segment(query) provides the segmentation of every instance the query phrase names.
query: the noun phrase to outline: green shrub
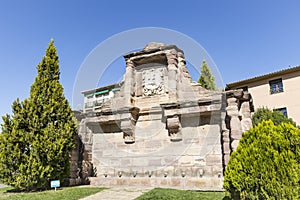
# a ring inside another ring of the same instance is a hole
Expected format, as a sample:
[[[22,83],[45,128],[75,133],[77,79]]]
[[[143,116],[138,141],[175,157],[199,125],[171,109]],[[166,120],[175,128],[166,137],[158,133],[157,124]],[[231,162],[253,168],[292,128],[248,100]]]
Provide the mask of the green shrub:
[[[267,108],[260,108],[256,110],[252,117],[252,122],[254,127],[263,121],[270,120],[276,125],[280,125],[279,124],[284,122],[285,123],[290,123],[296,126],[296,124],[291,118],[287,118],[287,117],[283,115],[283,113],[277,110],[273,110],[273,111]]]
[[[300,130],[289,123],[283,123],[277,126],[270,120],[261,123],[243,134],[236,151],[232,153],[231,157],[225,172],[224,183],[224,187],[230,194],[232,198],[237,199],[298,199],[300,190],[299,185],[299,181],[300,169],[299,165],[300,161]]]

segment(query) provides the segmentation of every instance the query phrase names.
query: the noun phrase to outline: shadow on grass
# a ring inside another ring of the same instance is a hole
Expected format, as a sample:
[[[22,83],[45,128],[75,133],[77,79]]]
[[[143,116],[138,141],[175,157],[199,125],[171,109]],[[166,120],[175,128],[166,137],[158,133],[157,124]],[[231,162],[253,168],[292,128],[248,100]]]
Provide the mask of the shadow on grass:
[[[40,192],[49,191],[56,190],[53,188],[47,188],[31,189],[30,190],[22,189],[14,188],[10,186],[7,187],[2,189],[5,190],[3,193],[36,193]],[[68,187],[59,187],[61,188],[56,188],[57,191],[62,190],[64,188],[70,188]]]
[[[136,200],[148,200],[152,199],[169,200],[191,200],[195,199],[212,200],[220,200],[224,199],[227,200],[225,197],[225,193],[223,192],[207,192],[203,191],[187,190],[181,190],[165,188],[155,188],[137,198]]]
[[[11,187],[4,188],[0,189],[0,199],[3,200],[38,200],[42,199],[45,200],[77,200],[85,197],[99,192],[107,188],[87,187],[82,187],[78,186],[80,187],[63,187],[59,189],[58,188],[56,192],[54,189],[31,192],[25,192],[17,190]]]

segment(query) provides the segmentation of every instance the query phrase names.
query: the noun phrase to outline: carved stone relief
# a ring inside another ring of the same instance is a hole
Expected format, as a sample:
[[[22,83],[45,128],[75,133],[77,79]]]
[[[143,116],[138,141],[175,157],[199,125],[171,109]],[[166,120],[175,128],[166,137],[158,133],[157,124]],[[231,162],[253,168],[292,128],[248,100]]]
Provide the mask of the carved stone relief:
[[[163,68],[158,68],[156,69],[148,69],[143,71],[142,74],[142,80],[143,92],[143,96],[151,96],[156,95],[163,94],[165,93],[164,82]]]

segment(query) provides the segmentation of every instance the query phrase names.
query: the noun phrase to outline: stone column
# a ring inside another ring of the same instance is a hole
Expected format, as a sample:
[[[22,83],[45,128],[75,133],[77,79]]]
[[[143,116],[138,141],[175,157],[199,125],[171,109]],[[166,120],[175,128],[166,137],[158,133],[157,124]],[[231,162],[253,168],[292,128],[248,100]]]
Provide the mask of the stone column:
[[[230,122],[230,128],[231,146],[233,152],[237,147],[239,141],[242,136],[242,132],[241,123],[239,117],[238,101],[236,97],[231,97],[227,99],[227,105],[228,105],[226,109],[227,113],[228,118],[229,116]]]
[[[172,49],[172,50],[166,53],[168,68],[168,84],[169,98],[171,102],[176,102],[177,98],[177,84],[178,68],[177,63],[178,65],[177,52],[175,49]]]
[[[249,101],[245,101],[241,103],[240,114],[242,119],[241,122],[242,131],[245,132],[249,130],[252,126],[251,111],[250,107],[250,103]]]
[[[252,98],[250,94],[247,92],[240,90],[233,90],[231,91],[227,91],[227,104],[226,111],[228,119],[227,126],[228,128],[229,126],[230,133],[231,151],[233,151],[237,149],[238,143],[242,136],[242,133],[247,131],[252,127],[251,112],[253,112]]]
[[[142,83],[143,81],[142,72],[136,72],[135,77],[136,75],[136,85],[135,89],[136,93],[135,96],[138,97],[142,96],[143,94],[143,87]]]
[[[132,96],[134,96],[134,92],[133,88],[134,82],[134,64],[132,60],[128,59],[126,61],[126,70],[125,75],[124,88],[123,92],[124,100],[124,106],[131,107],[133,103],[132,100]]]
[[[228,115],[227,117],[226,112],[222,112],[221,115],[222,125],[222,144],[223,150],[224,170],[228,164],[230,156],[231,151],[230,146],[230,130],[228,129],[226,121],[228,121]]]

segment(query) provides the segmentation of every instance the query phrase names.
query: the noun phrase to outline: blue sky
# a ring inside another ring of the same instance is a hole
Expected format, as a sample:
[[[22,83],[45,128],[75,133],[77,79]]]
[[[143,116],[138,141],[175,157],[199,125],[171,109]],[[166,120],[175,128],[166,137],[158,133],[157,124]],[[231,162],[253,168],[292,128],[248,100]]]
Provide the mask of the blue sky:
[[[230,0],[226,1],[207,0],[189,1],[158,1],[154,0],[148,1],[113,1],[98,1],[94,0],[80,1],[70,0],[62,1],[54,0],[50,1],[30,0],[26,1],[2,0],[0,4],[0,64],[1,72],[0,83],[1,87],[0,104],[0,116],[11,112],[11,104],[17,98],[23,99],[29,96],[30,88],[37,73],[36,66],[40,61],[51,38],[54,38],[60,59],[61,81],[64,87],[66,97],[72,102],[73,88],[77,73],[85,59],[96,46],[111,36],[130,29],[146,27],[160,27],[175,30],[192,38],[204,47],[214,61],[218,68],[224,83],[228,83],[293,66],[300,65],[300,1],[259,0],[247,1]],[[106,83],[117,81],[120,79],[112,73]],[[114,64],[122,65],[122,60]],[[123,71],[125,66],[118,66]]]

